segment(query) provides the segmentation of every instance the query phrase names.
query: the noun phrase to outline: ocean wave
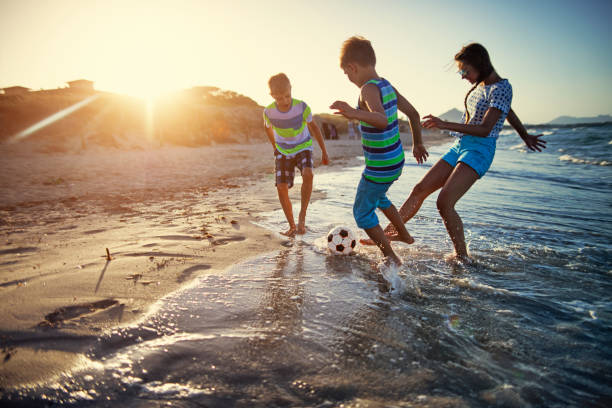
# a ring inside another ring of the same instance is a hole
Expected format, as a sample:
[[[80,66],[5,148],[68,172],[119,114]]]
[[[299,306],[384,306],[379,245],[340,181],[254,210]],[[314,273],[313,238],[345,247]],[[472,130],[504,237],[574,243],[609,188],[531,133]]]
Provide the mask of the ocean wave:
[[[502,288],[497,288],[490,285],[485,284],[476,282],[468,278],[454,278],[450,281],[455,285],[462,288],[478,290],[486,293],[499,294],[510,295],[514,293],[506,289]]]
[[[517,150],[526,151],[526,146],[522,143],[518,143],[520,144],[513,145],[509,147],[509,150]]]
[[[568,154],[559,157],[559,160],[563,161],[567,161],[572,163],[581,164],[588,164],[593,165],[608,166],[612,165],[611,161],[604,160],[584,159],[574,157]]]

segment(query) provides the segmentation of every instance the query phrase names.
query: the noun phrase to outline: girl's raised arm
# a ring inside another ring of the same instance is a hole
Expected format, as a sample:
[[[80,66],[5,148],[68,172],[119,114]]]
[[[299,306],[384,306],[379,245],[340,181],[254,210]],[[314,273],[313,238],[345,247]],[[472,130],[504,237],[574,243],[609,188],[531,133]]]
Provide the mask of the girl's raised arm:
[[[539,138],[543,136],[543,134],[533,135],[529,134],[524,126],[514,111],[511,108],[506,119],[510,125],[514,128],[530,150],[535,151],[541,152],[546,146],[546,141]]]

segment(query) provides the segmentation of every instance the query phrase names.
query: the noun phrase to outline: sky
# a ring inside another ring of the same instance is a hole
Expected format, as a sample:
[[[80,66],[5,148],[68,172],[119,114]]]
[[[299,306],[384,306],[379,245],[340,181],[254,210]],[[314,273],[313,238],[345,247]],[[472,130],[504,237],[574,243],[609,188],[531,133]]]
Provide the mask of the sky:
[[[348,81],[339,66],[339,51],[343,41],[353,35],[361,35],[371,40],[377,56],[377,73],[388,80],[414,105],[421,115],[442,113],[452,108],[463,109],[463,99],[470,85],[458,75],[453,57],[466,43],[479,42],[487,48],[496,71],[513,85],[513,109],[525,123],[545,123],[561,115],[588,116],[612,114],[612,1],[607,0],[423,1],[398,0],[304,1],[133,0],[114,1],[72,0],[0,0],[0,88],[21,85],[35,90],[65,87],[68,80],[85,79],[94,80],[96,89],[152,99],[168,91],[199,86],[216,86],[241,93],[264,105],[272,102],[266,82],[271,75],[284,71],[292,81],[293,97],[306,101],[314,112],[331,112],[329,105],[336,100],[344,100],[353,105],[357,101],[358,89]]]

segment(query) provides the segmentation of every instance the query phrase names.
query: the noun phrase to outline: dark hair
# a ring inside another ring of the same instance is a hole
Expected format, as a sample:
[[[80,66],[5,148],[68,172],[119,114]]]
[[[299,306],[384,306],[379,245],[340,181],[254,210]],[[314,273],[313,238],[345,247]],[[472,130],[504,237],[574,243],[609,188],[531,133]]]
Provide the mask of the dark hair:
[[[465,46],[455,55],[454,59],[463,63],[468,64],[475,68],[479,73],[476,83],[467,93],[464,100],[464,104],[466,113],[466,123],[468,123],[470,119],[467,107],[467,101],[470,94],[478,85],[482,81],[490,75],[494,70],[488,53],[485,47],[478,43],[472,43]]]
[[[280,73],[271,77],[268,82],[269,87],[271,91],[277,90],[278,89],[287,87],[291,85],[288,77],[284,73]]]
[[[367,66],[369,65],[376,66],[376,58],[375,53],[370,41],[361,36],[353,36],[346,40],[342,45],[340,57],[340,66],[344,67],[349,63],[356,63],[362,66]]]

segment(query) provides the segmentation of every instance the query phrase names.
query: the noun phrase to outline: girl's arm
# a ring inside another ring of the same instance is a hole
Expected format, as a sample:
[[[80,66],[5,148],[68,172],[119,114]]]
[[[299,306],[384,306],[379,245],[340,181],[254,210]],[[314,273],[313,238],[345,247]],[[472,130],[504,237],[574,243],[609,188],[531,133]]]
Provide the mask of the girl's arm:
[[[477,125],[473,124],[462,124],[444,121],[432,115],[425,116],[424,119],[428,119],[423,124],[423,128],[436,128],[444,130],[449,130],[466,134],[479,137],[487,137],[499,119],[503,111],[493,107],[489,107],[485,113],[482,123]]]
[[[394,88],[397,98],[397,106],[400,111],[407,115],[410,125],[412,135],[413,143],[412,151],[417,163],[421,164],[426,161],[429,154],[423,144],[420,123],[420,116],[418,112],[409,101],[405,98]]]
[[[322,153],[322,159],[321,163],[324,165],[329,165],[329,160],[324,141],[319,128],[315,122],[311,121],[312,122],[307,122],[308,129],[315,139],[319,145],[321,149]]]
[[[546,146],[546,141],[539,139],[544,134],[533,135],[529,134],[518,117],[511,108],[506,119],[513,128],[514,128],[530,150],[535,151],[541,152]]]

